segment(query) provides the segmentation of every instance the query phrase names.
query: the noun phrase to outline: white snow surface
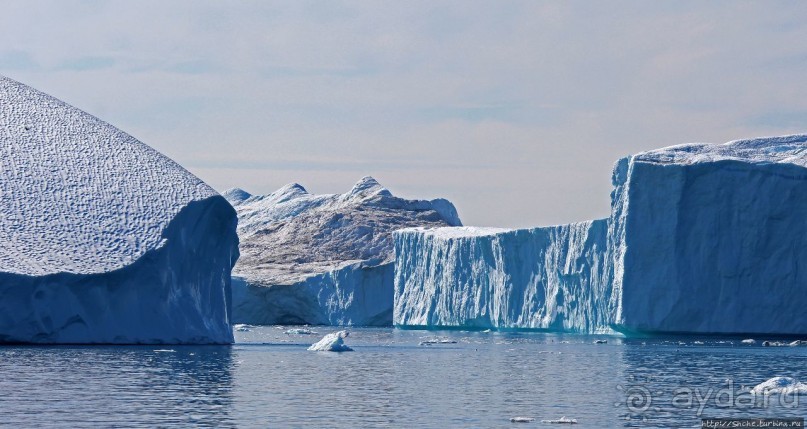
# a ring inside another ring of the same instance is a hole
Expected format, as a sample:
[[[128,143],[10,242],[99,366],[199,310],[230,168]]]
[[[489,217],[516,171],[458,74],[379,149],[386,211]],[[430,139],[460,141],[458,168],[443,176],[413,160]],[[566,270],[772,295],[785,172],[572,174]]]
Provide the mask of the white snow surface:
[[[214,190],[170,159],[118,129],[76,108],[13,80],[0,76],[0,163],[2,167],[0,203],[0,266],[3,272],[34,276],[57,273],[87,274],[108,272],[125,266],[164,244],[162,234],[172,219],[192,201],[199,201],[218,195]]]
[[[5,77],[0,77],[0,298],[0,342],[45,343],[231,343],[233,338],[230,322],[230,271],[238,255],[235,211],[207,185],[169,159],[115,127],[47,95]]]
[[[270,195],[244,197],[247,193],[235,189],[224,192],[238,212],[241,257],[234,269],[234,320],[239,323],[270,324],[391,325],[392,317],[394,246],[391,232],[400,228],[420,226],[429,227],[462,225],[452,204],[445,200],[408,200],[394,196],[371,177],[364,177],[346,194],[310,195],[300,184],[288,184]]]
[[[807,335],[807,223],[807,134],[732,141],[725,144],[686,144],[642,153],[619,160],[614,167],[611,213],[607,219],[561,226],[510,231],[471,228],[413,229],[396,232],[395,321],[396,325],[524,328],[600,332],[617,331],[628,335],[650,333],[747,334]]]
[[[688,165],[700,163],[712,163],[720,161],[733,161],[756,164],[768,164],[772,163],[785,164],[791,164],[807,168],[807,135],[801,134],[784,136],[737,140],[722,144],[702,143],[688,143],[639,153],[633,156],[635,161],[652,163]]]

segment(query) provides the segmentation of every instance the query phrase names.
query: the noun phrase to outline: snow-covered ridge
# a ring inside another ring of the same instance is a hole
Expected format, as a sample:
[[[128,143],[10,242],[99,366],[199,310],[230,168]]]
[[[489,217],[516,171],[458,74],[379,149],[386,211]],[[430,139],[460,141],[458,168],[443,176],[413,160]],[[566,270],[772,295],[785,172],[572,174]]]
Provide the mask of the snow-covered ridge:
[[[10,79],[0,76],[0,196],[0,271],[27,275],[41,275],[55,273],[103,273],[126,266],[162,244],[161,234],[171,220],[190,202],[203,200],[218,195],[214,190],[171,160],[125,133],[97,118],[52,97]]]
[[[407,200],[395,196],[371,177],[363,177],[345,194],[312,195],[298,183],[289,184],[270,194],[244,197],[247,193],[233,189],[224,193],[238,212],[241,258],[234,270],[235,321],[243,323],[264,324],[272,323],[348,324],[390,324],[392,309],[392,262],[394,258],[392,231],[408,227],[432,227],[461,225],[454,206],[446,200]]]
[[[475,227],[466,226],[462,227],[447,227],[427,228],[423,227],[405,228],[396,232],[410,232],[419,233],[425,236],[433,237],[436,239],[448,239],[466,237],[476,237],[493,236],[513,231],[509,229],[490,227]]]
[[[643,152],[633,156],[634,161],[641,162],[650,162],[664,164],[679,164],[683,165],[724,161],[735,161],[751,163],[787,163],[807,167],[807,134],[797,134],[787,136],[769,137],[731,141],[723,144],[697,143],[684,144]]]

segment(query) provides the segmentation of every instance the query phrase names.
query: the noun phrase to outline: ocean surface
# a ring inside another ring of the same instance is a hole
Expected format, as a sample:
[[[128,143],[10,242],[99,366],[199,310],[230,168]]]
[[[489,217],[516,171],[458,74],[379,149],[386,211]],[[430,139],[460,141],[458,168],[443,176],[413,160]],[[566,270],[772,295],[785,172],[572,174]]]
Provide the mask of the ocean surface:
[[[0,347],[0,425],[15,427],[318,427],[341,428],[554,427],[540,421],[564,417],[577,419],[577,428],[640,427],[700,427],[701,417],[802,417],[807,415],[807,396],[752,397],[747,389],[774,376],[788,376],[807,382],[807,346],[761,347],[762,337],[754,344],[743,344],[740,338],[684,338],[624,339],[612,337],[531,333],[436,331],[354,328],[345,342],[355,350],[346,353],[308,352],[307,347],[337,328],[309,327],[315,334],[284,333],[290,326],[244,327],[233,346],[8,346]],[[511,423],[511,417],[535,418],[530,423]]]

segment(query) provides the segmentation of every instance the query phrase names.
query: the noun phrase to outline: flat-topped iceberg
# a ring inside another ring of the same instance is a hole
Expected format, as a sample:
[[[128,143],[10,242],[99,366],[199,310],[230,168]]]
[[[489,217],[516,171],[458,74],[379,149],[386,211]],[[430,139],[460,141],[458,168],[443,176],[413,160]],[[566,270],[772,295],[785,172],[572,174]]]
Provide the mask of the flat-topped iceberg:
[[[394,232],[396,248],[395,308],[394,319],[396,326],[458,326],[478,328],[516,328],[591,331],[607,322],[603,318],[608,302],[605,292],[607,281],[601,274],[605,258],[607,227],[605,219],[552,227],[518,230],[507,230],[495,228],[412,228]]]
[[[721,145],[703,144],[682,145],[638,154],[620,161],[615,168],[612,212],[609,236],[615,274],[613,286],[614,325],[626,332],[683,332],[731,334],[803,334],[807,333],[807,205],[807,135],[790,136],[736,141]]]
[[[241,257],[233,271],[234,319],[236,323],[265,324],[392,325],[394,248],[391,232],[400,228],[418,226],[455,226],[461,224],[452,204],[445,200],[424,201],[403,199],[394,196],[371,177],[364,177],[346,194],[311,195],[299,184],[290,184],[267,196],[253,196],[241,190],[228,190],[224,194],[238,211]]]
[[[238,256],[235,211],[213,189],[169,159],[125,133],[92,116],[47,95],[12,80],[0,76],[0,298],[0,342],[45,343],[230,343],[233,339],[230,323],[230,271]]]
[[[734,334],[807,334],[807,239],[807,135],[798,135],[712,144],[686,144],[638,154],[618,161],[614,169],[611,215],[608,219],[561,226],[512,231],[492,231],[466,228],[412,229],[396,233],[396,325],[552,329],[593,332],[613,329],[628,334],[665,333]]]

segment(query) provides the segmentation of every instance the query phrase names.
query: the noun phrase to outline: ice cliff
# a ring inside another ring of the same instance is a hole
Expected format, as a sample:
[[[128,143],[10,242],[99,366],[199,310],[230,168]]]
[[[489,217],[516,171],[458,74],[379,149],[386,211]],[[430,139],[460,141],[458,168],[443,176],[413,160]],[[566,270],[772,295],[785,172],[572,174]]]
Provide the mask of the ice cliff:
[[[224,198],[174,162],[120,130],[84,112],[15,81],[0,76],[0,308],[0,342],[47,343],[230,343],[233,339],[229,316],[231,302],[230,271],[238,256],[235,212]]]
[[[608,279],[603,277],[607,231],[606,219],[567,225],[519,230],[508,230],[492,228],[411,228],[394,232],[396,253],[395,304],[395,324],[413,326],[459,326],[479,328],[521,328],[582,331],[594,330],[605,322],[602,318],[608,303],[607,292]]]
[[[721,145],[689,144],[641,153],[618,162],[615,171],[610,235],[615,273],[613,287],[614,324],[624,331],[774,334],[807,334],[807,204],[807,135],[789,136],[736,141]]]
[[[299,184],[290,184],[266,196],[254,196],[237,189],[223,192],[238,212],[241,257],[233,271],[234,319],[236,323],[271,324],[390,325],[392,321],[394,256],[391,232],[400,228],[418,226],[456,226],[461,224],[453,205],[445,200],[408,200],[396,197],[370,177],[364,177],[346,194],[311,195]]]
[[[650,333],[747,334],[807,334],[807,222],[807,135],[797,135],[729,142],[725,144],[687,144],[642,153],[619,160],[614,169],[611,215],[608,219],[561,226],[510,231],[465,228],[409,229],[396,233],[395,324],[406,326],[459,326],[566,330],[592,332],[613,329],[629,334]]]

